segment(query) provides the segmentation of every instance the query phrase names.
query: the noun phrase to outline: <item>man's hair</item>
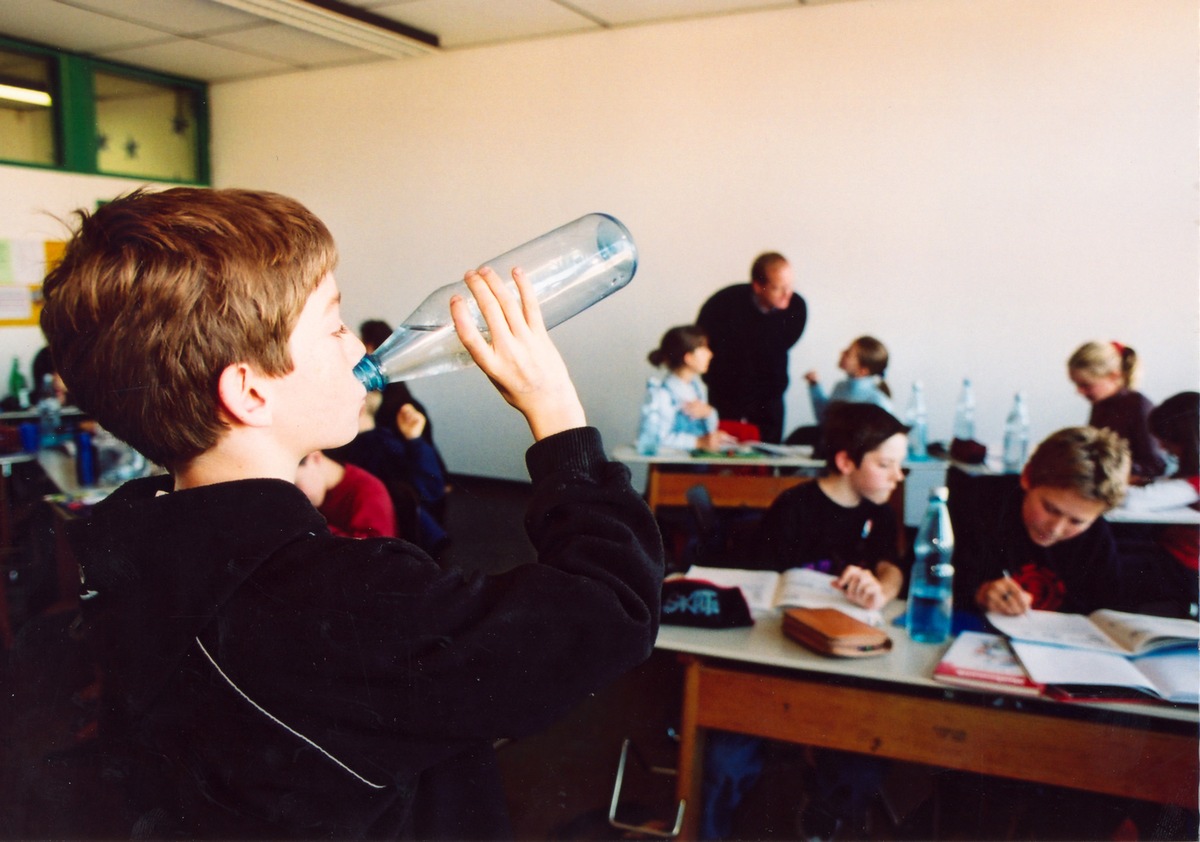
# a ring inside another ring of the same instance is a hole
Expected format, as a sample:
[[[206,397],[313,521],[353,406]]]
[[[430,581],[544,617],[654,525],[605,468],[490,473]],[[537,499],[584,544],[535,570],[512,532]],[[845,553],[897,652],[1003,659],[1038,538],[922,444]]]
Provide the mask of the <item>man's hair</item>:
[[[228,425],[219,417],[217,387],[222,370],[234,363],[248,363],[267,376],[282,376],[293,369],[287,342],[309,295],[337,262],[336,248],[326,226],[297,201],[277,194],[229,189],[175,188],[159,192],[139,190],[99,207],[95,212],[77,211],[79,223],[60,264],[46,277],[41,321],[58,371],[78,406],[95,417],[100,424],[153,461],[172,469],[213,447]]]
[[[774,266],[780,263],[788,263],[787,259],[781,254],[777,252],[766,252],[757,256],[752,264],[750,276],[751,282],[762,287],[767,283],[767,275]]]
[[[1123,438],[1111,430],[1082,426],[1062,429],[1049,436],[1036,448],[1024,470],[1029,487],[1048,487],[1072,491],[1087,499],[1102,502],[1108,510],[1119,505],[1126,493],[1131,462],[1129,447]]]
[[[833,460],[837,453],[844,451],[856,466],[860,465],[864,456],[877,448],[894,435],[907,433],[909,428],[884,409],[874,404],[833,401],[827,408],[822,429],[822,452],[828,463],[827,472],[834,472]]]

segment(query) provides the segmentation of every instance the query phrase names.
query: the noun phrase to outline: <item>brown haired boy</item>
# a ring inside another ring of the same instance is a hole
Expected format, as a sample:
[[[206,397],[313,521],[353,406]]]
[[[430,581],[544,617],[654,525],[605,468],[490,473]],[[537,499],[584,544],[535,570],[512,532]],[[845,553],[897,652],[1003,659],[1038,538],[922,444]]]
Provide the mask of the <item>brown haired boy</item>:
[[[663,551],[654,521],[621,467],[607,462],[523,277],[515,270],[519,301],[489,268],[465,276],[492,333],[488,345],[458,298],[450,306],[462,342],[507,401],[525,416],[536,440],[526,456],[534,487],[527,524],[540,561],[488,579],[442,567],[402,540],[336,538],[293,481],[303,456],[353,439],[365,391],[350,372],[364,348],[341,321],[332,237],[321,222],[291,198],[248,191],[180,188],[119,198],[82,219],[62,263],[46,280],[42,322],[60,371],[79,404],[107,428],[170,471],[169,476],[128,482],[70,532],[91,597],[83,604],[86,624],[104,675],[102,733],[110,750],[123,759],[137,832],[144,836],[489,838],[508,832],[491,746],[497,738],[531,732],[648,655],[656,634]]]
[[[1020,490],[1001,504],[994,533],[967,539],[979,550],[956,555],[956,570],[966,602],[983,610],[1014,615],[1033,609],[1086,613],[1105,607],[1120,607],[1121,597],[1116,546],[1103,514],[1118,505],[1125,495],[1130,468],[1129,447],[1121,437],[1106,428],[1074,427],[1057,431],[1040,444],[1021,473]]]

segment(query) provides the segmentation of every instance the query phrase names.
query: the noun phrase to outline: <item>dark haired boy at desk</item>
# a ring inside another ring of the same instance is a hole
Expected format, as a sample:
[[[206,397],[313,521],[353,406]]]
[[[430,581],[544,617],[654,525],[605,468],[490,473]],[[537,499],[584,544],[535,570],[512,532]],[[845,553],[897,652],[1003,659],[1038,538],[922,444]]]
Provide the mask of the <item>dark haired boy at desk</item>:
[[[872,404],[836,402],[830,404],[825,415],[825,453],[828,464],[822,477],[783,492],[763,518],[749,566],[780,571],[796,567],[811,567],[835,576],[834,584],[855,604],[878,611],[901,592],[904,574],[898,562],[897,518],[887,502],[903,477],[902,466],[907,450],[907,427],[885,410]],[[799,819],[806,834],[827,839],[844,826],[862,820],[887,768],[884,761],[871,757],[819,750],[813,752],[815,768],[807,790],[808,802]],[[763,740],[725,732],[710,734],[704,768],[702,834],[707,839],[727,838],[732,834],[734,812],[764,768]]]
[[[1126,492],[1130,467],[1130,452],[1125,440],[1111,430],[1088,427],[1072,427],[1057,431],[1039,444],[1021,473],[1020,486],[999,503],[989,527],[980,534],[957,534],[955,555],[957,604],[1015,616],[1032,608],[1085,614],[1100,608],[1127,608],[1122,591],[1116,546],[1109,527],[1101,516],[1121,502]]]
[[[336,538],[293,481],[302,456],[352,439],[366,393],[351,372],[364,347],[341,321],[334,240],[321,222],[295,200],[256,191],[178,188],[121,197],[82,218],[60,265],[46,278],[42,322],[64,379],[84,409],[171,474],[126,483],[69,532],[92,597],[84,602],[85,625],[105,676],[100,731],[106,757],[118,758],[131,809],[129,826],[99,834],[153,838],[492,838],[510,834],[493,751],[496,739],[534,732],[649,655],[656,635],[663,559],[656,523],[622,467],[607,461],[522,273],[513,269],[519,300],[491,269],[468,272],[465,280],[487,321],[491,342],[486,342],[461,297],[449,303],[455,327],[466,348],[507,401],[526,417],[535,441],[526,454],[534,488],[526,523],[539,560],[493,577],[474,577],[439,564],[403,540]]]

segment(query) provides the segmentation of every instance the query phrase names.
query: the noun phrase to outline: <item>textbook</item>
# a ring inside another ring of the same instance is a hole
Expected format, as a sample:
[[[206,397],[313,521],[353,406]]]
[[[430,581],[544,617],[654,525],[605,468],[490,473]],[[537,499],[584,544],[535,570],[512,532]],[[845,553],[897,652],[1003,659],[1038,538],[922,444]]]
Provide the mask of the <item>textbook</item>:
[[[807,568],[794,568],[781,573],[771,571],[691,566],[686,574],[686,578],[704,580],[719,586],[740,588],[752,612],[761,613],[784,607],[835,608],[855,618],[874,626],[882,626],[882,617],[878,611],[870,611],[851,602],[842,591],[833,586],[834,576]]]
[[[1091,650],[1130,657],[1162,649],[1189,646],[1194,650],[1200,643],[1200,623],[1187,619],[1135,614],[1104,609],[1084,615],[1032,610],[1023,615],[1011,616],[988,612],[987,619],[993,626],[1012,640],[1068,648]]]
[[[1030,696],[1041,695],[1042,686],[1032,679],[1015,655],[1007,639],[1000,635],[974,631],[963,631],[955,639],[935,669],[933,680],[960,687]]]
[[[1194,647],[1160,650],[1132,658],[1119,654],[1087,649],[1065,649],[1059,646],[1013,641],[1011,646],[1033,682],[1044,685],[1045,695],[1067,701],[1102,701],[1152,698],[1176,703],[1196,705],[1200,702],[1200,651]]]

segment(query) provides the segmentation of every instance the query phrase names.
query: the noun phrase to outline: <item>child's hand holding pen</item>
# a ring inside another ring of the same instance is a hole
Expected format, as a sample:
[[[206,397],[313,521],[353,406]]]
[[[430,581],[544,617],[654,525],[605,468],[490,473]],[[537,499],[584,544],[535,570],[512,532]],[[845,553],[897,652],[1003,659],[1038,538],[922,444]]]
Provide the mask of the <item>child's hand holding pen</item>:
[[[1023,615],[1031,608],[1033,596],[1023,589],[1011,576],[1008,571],[1004,569],[1002,578],[982,584],[976,594],[976,603],[986,611],[1014,616]]]

